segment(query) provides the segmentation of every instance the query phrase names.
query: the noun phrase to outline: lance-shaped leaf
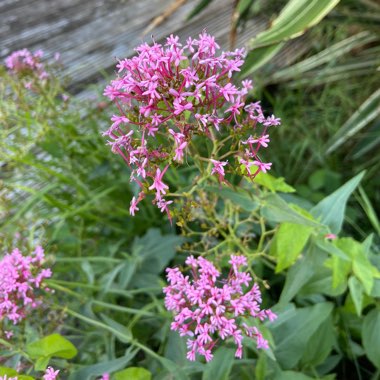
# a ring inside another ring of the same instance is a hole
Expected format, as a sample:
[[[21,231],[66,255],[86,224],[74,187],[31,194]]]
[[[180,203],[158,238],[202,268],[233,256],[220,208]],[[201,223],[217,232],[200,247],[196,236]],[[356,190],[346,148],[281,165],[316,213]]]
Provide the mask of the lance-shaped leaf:
[[[358,185],[366,172],[363,171],[347,182],[333,193],[327,197],[320,202],[311,210],[311,214],[318,220],[322,223],[330,227],[331,233],[338,234],[341,230],[344,218],[345,210],[348,199],[352,193]]]
[[[380,89],[374,92],[345,123],[331,139],[327,144],[328,148],[325,154],[330,154],[338,148],[356,134],[360,131],[371,122],[380,115]]]
[[[283,9],[280,14],[273,22],[270,28],[260,33],[250,42],[249,46],[252,51],[248,54],[248,62],[242,67],[242,74],[247,75],[256,70],[267,62],[281,49],[284,42],[301,35],[306,32],[306,30],[320,22],[334,7],[338,4],[339,0],[290,0]]]

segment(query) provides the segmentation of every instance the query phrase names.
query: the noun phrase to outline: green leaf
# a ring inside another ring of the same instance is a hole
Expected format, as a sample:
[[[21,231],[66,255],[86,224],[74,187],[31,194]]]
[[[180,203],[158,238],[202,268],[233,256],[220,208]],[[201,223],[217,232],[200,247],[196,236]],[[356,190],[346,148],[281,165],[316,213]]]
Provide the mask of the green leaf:
[[[335,297],[342,294],[346,291],[347,285],[345,282],[336,287],[333,287],[333,280],[331,272],[328,268],[318,267],[314,269],[317,271],[310,279],[307,284],[304,285],[297,295],[301,297],[309,296],[311,295],[322,294],[330,296]]]
[[[313,378],[306,375],[302,373],[293,371],[282,371],[275,376],[274,380],[313,380]]]
[[[351,263],[351,259],[350,256],[343,251],[341,250],[337,247],[331,242],[325,239],[317,238],[319,239],[315,239],[315,242],[318,247],[322,250],[345,261],[350,261]]]
[[[47,355],[49,356],[39,357],[36,361],[34,367],[36,371],[44,371],[47,367],[51,358],[51,355]]]
[[[12,376],[17,376],[18,374],[19,373],[15,370],[11,368],[7,367],[0,367],[0,376],[5,376],[3,375]]]
[[[45,357],[57,357],[66,359],[70,359],[77,355],[77,350],[73,344],[68,340],[59,334],[52,334],[41,339],[35,342],[31,343],[26,346],[26,351],[32,359],[37,359]]]
[[[208,190],[217,192],[220,196],[231,201],[236,205],[240,206],[244,210],[250,212],[257,210],[258,206],[258,202],[254,200],[248,191],[243,189],[237,188],[232,189],[223,187],[221,189],[213,187],[213,188],[209,187]]]
[[[273,44],[273,45],[258,47],[248,52],[247,56],[239,74],[244,77],[248,75],[257,70],[268,62],[280,51],[284,44],[284,43]]]
[[[363,287],[361,283],[356,277],[352,276],[351,276],[348,281],[348,285],[350,292],[351,297],[355,307],[356,312],[358,316],[361,316],[361,313],[363,305]]]
[[[291,301],[305,284],[306,284],[313,275],[316,267],[310,250],[305,256],[300,258],[290,269],[287,274],[284,287],[281,294],[279,302],[280,305],[284,305]]]
[[[266,220],[277,223],[287,222],[291,223],[295,223],[307,226],[314,227],[322,227],[319,223],[312,220],[304,216],[291,207],[280,197],[276,194],[272,193],[264,197],[264,203],[261,209],[261,214]]]
[[[367,356],[374,365],[380,370],[380,310],[377,308],[372,310],[364,317],[362,331],[362,340],[365,351]]]
[[[335,337],[334,326],[330,315],[319,327],[314,333],[308,341],[300,362],[301,368],[309,366],[316,366],[323,363],[330,353],[333,347],[335,341]]]
[[[312,227],[291,223],[282,223],[276,233],[270,249],[270,254],[277,258],[276,273],[280,272],[294,264],[301,253],[307,242],[313,229]]]
[[[172,379],[185,380],[189,380],[189,377],[186,372],[184,367],[178,365],[172,361],[164,357],[159,356],[157,359],[166,370],[168,374],[165,378]]]
[[[334,7],[338,4],[339,0],[290,0],[278,16],[273,22],[271,28],[260,33],[249,43],[251,48],[271,45],[274,44],[291,39],[303,34],[309,28],[320,22]]]
[[[373,287],[374,281],[375,269],[369,261],[367,257],[365,257],[363,253],[354,258],[353,263],[353,271],[356,276],[362,283],[365,291],[369,296]]]
[[[115,321],[107,316],[101,313],[101,317],[105,324],[112,328],[115,332],[115,335],[121,342],[126,343],[130,343],[133,337],[132,336],[131,332],[123,325]]]
[[[154,273],[160,273],[174,256],[177,246],[181,245],[184,241],[183,237],[172,234],[162,235],[159,229],[151,228],[142,238],[138,237],[134,240],[132,248],[132,254],[137,257],[146,259],[144,262],[144,270],[147,271],[154,270]]]
[[[351,238],[340,238],[342,239],[337,239],[334,243],[338,248],[346,253],[351,257],[352,263],[352,270],[356,277],[360,280],[363,285],[365,292],[370,296],[374,282],[374,278],[379,278],[380,274],[376,267],[372,265],[367,256],[366,251],[366,246],[358,242]]]
[[[182,337],[176,332],[170,330],[167,335],[167,342],[164,356],[182,367],[189,363],[186,357],[187,350],[186,347],[186,340]]]
[[[11,368],[7,367],[1,367],[0,365],[0,376],[8,375],[7,376],[8,378],[13,377],[17,377],[18,380],[35,380],[34,377],[23,375],[17,374],[19,373],[15,370]]]
[[[272,332],[276,344],[275,355],[282,368],[287,369],[294,368],[302,357],[310,339],[332,312],[333,308],[333,304],[329,303],[320,303],[313,306],[291,310],[284,316],[280,313],[276,321],[272,323],[268,326]]]
[[[347,201],[351,194],[355,189],[358,185],[364,176],[365,172],[363,171],[353,178],[347,182],[333,193],[325,198],[314,207],[311,211],[312,215],[318,220],[322,223],[330,227],[331,232],[335,234],[339,233],[342,227],[345,211]]]
[[[274,192],[281,192],[288,193],[295,192],[295,189],[286,183],[284,178],[282,177],[277,178],[268,173],[266,173],[260,172],[255,178],[255,183],[257,183],[265,187]],[[252,168],[253,172],[255,171],[254,167],[253,169]]]
[[[355,49],[365,45],[378,39],[376,35],[371,35],[368,31],[364,31],[343,40],[314,55],[292,65],[276,71],[266,81],[266,83],[277,83],[292,79],[296,77],[300,77],[302,74],[322,65],[330,63],[330,62]]]
[[[114,379],[117,380],[151,380],[152,376],[151,372],[150,372],[144,368],[138,367],[131,367],[119,372],[114,373]]]
[[[372,94],[359,108],[345,123],[330,140],[327,144],[328,148],[326,151],[326,154],[330,154],[346,142],[350,140],[353,136],[359,132],[366,126],[376,118],[380,116],[380,89]]]
[[[248,10],[251,5],[252,5],[255,0],[241,0],[238,2],[237,9],[238,13],[241,14]]]
[[[140,349],[133,349],[131,346],[126,352],[124,356],[110,361],[103,362],[88,366],[86,366],[76,371],[70,375],[69,380],[89,380],[96,376],[100,376],[104,373],[111,373],[126,367],[133,358]]]
[[[213,380],[217,379],[224,380],[229,380],[229,375],[231,371],[234,360],[234,350],[224,347],[220,347],[215,353],[213,360],[206,365],[203,375],[202,380]]]
[[[370,198],[368,196],[362,187],[363,186],[359,186],[358,191],[359,189],[360,198],[358,198],[358,200],[366,215],[373,227],[377,234],[380,235],[380,221],[375,210],[375,208],[371,202]]]
[[[261,353],[260,353],[259,357],[256,363],[255,370],[255,375],[257,380],[265,380],[268,371],[267,370],[267,357]]]
[[[185,241],[183,237],[172,234],[162,235],[159,229],[150,229],[144,236],[135,238],[132,248],[132,256],[135,261],[134,265],[136,266],[134,274],[129,282],[130,286],[134,288],[143,287],[160,287],[160,279],[159,275],[167,266],[169,262],[174,256],[176,251],[176,247],[181,245]]]
[[[352,268],[352,264],[350,261],[346,261],[336,256],[334,256],[325,261],[325,267],[332,269],[332,287],[335,289],[341,286],[346,286],[347,278],[350,273]]]
[[[198,3],[190,13],[187,17],[187,20],[189,20],[196,16],[198,14],[212,2],[214,0],[200,0]]]

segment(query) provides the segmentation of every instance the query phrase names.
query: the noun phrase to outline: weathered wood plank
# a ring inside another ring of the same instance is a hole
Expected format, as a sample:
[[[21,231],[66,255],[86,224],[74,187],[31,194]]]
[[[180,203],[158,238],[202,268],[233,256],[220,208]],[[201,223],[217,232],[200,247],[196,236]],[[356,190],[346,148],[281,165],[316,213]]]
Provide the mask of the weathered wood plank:
[[[33,50],[42,48],[50,58],[57,50],[61,53],[66,72],[76,86],[93,81],[100,77],[99,70],[112,70],[117,57],[121,58],[132,54],[134,46],[143,41],[150,40],[150,36],[141,37],[141,34],[152,19],[159,15],[173,0],[143,0],[139,1],[101,0],[90,1],[72,0],[59,1],[55,0],[3,0],[0,4],[1,18],[0,39],[1,43],[0,58],[3,58],[15,50],[27,47]],[[198,35],[205,27],[211,33],[215,34],[222,45],[226,47],[232,7],[231,0],[217,0],[197,17],[186,23],[185,18],[197,1],[190,0],[170,17],[152,31],[157,42],[170,33],[176,33],[183,37]],[[240,45],[256,32],[253,29],[241,36]]]
[[[43,49],[49,59],[56,52],[60,52],[65,69],[65,74],[69,76],[73,90],[80,91],[86,84],[95,82],[105,77],[101,73],[112,72],[117,59],[132,55],[134,47],[144,41],[150,41],[151,37],[141,35],[150,22],[164,10],[174,0],[22,0],[0,0],[0,60],[15,50],[26,47],[32,50]],[[217,38],[218,42],[224,49],[228,48],[228,38],[233,4],[231,0],[216,0],[194,19],[186,23],[186,17],[198,1],[189,0],[161,24],[152,30],[155,41],[160,41],[170,33],[178,34],[183,38],[197,35],[205,28]],[[248,22],[245,29],[238,34],[237,47],[244,46],[248,40],[266,27],[266,20],[260,17]],[[277,63],[289,58],[289,54],[278,57]]]

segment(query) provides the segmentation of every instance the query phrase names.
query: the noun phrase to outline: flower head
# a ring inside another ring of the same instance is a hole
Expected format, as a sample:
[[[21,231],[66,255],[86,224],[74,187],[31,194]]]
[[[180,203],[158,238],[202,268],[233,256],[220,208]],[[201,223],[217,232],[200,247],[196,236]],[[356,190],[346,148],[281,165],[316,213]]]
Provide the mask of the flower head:
[[[33,53],[27,49],[23,49],[14,52],[5,59],[6,66],[11,73],[16,74],[25,74],[36,73],[41,80],[46,79],[48,76],[44,64],[40,61],[44,54],[43,51],[39,50]]]
[[[248,92],[253,88],[251,80],[244,80],[240,87],[232,83],[232,74],[239,71],[244,62],[245,51],[241,49],[222,53],[214,37],[203,31],[198,38],[189,38],[182,44],[178,36],[170,35],[163,45],[154,42],[150,47],[146,42],[135,49],[136,53],[134,57],[121,60],[117,63],[118,75],[105,89],[104,95],[116,103],[120,114],[112,116],[110,128],[104,133],[113,152],[122,156],[132,170],[131,180],[137,183],[144,193],[155,193],[154,204],[160,206],[158,201],[165,195],[169,187],[165,182],[163,177],[166,170],[172,165],[176,166],[182,164],[194,138],[219,139],[224,134],[230,134],[234,155],[229,161],[231,172],[242,174],[238,163],[240,159],[261,161],[258,157],[259,148],[268,148],[269,139],[268,128],[273,125],[278,125],[280,121],[273,116],[265,117],[259,102],[246,104]],[[226,162],[212,156],[214,162],[213,174],[217,174],[219,181],[224,181],[224,168]],[[270,164],[261,164],[260,170],[265,171],[270,169]],[[137,208],[131,208],[132,216]],[[233,157],[238,165],[233,165]],[[243,174],[253,178],[248,172]],[[212,157],[203,157],[207,160]]]
[[[11,253],[7,253],[0,261],[0,321],[7,319],[11,321],[15,324],[25,318],[29,310],[38,307],[41,302],[37,296],[36,292],[38,288],[41,288],[44,279],[51,277],[52,273],[50,269],[43,269],[42,266],[44,263],[44,253],[42,247],[38,246],[32,254],[28,255],[23,255],[19,249],[15,248]]]
[[[187,345],[188,349],[187,358],[193,362],[197,354],[205,357],[206,361],[210,361],[213,357],[212,351],[216,344],[222,340],[231,339],[237,346],[235,356],[241,358],[242,354],[244,335],[255,340],[258,348],[268,349],[268,343],[257,328],[241,321],[251,316],[260,320],[268,319],[272,321],[277,317],[271,310],[259,309],[262,301],[260,291],[256,283],[249,289],[252,280],[250,274],[240,269],[248,264],[245,257],[232,255],[229,262],[232,266],[227,279],[223,280],[219,279],[220,273],[211,262],[202,257],[196,258],[190,256],[185,263],[191,267],[192,279],[183,275],[178,268],[166,268],[169,285],[163,289],[165,296],[165,305],[167,309],[174,312],[174,320],[170,328],[179,332],[181,336],[188,336]]]

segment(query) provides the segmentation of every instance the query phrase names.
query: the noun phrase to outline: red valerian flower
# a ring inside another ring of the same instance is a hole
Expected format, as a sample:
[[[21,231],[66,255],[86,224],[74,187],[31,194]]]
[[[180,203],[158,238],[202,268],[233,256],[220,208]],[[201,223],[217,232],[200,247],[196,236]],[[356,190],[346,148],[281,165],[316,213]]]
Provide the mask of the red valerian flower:
[[[242,358],[243,336],[254,339],[258,348],[268,349],[269,345],[256,326],[250,326],[243,321],[250,317],[256,318],[262,321],[266,319],[273,321],[277,317],[270,309],[261,309],[261,293],[257,284],[253,284],[249,290],[252,279],[249,273],[240,271],[241,267],[246,266],[247,262],[245,257],[231,255],[230,263],[232,267],[226,280],[219,279],[220,273],[211,262],[202,257],[196,258],[189,256],[185,263],[191,267],[192,279],[182,274],[178,268],[166,268],[169,285],[163,289],[165,296],[165,305],[167,309],[174,312],[174,321],[171,325],[171,329],[179,332],[181,336],[188,336],[187,345],[188,349],[187,358],[193,362],[198,354],[205,357],[206,361],[210,361],[213,357],[212,349],[222,340],[231,339],[237,346],[235,357]]]

